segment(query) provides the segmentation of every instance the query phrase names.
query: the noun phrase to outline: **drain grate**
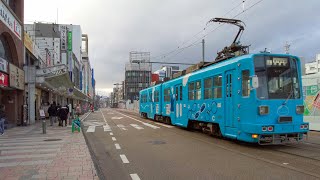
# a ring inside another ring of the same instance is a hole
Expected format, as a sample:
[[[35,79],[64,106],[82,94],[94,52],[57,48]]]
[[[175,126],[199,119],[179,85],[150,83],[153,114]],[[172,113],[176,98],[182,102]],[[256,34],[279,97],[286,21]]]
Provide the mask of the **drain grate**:
[[[154,141],[149,141],[149,143],[151,143],[153,145],[157,145],[166,144],[166,142],[165,141],[157,140],[152,140]]]
[[[63,139],[61,139],[46,139],[43,141],[59,141]]]

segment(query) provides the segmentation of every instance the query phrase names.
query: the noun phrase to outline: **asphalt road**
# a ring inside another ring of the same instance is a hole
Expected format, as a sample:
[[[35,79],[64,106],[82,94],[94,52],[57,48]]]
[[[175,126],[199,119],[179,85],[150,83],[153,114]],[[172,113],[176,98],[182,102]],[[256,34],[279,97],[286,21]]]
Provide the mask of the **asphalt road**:
[[[88,146],[92,153],[94,162],[101,179],[121,180],[130,179],[140,179],[144,180],[163,179],[250,179],[320,179],[320,133],[314,132],[309,133],[309,138],[307,142],[292,145],[270,146],[261,146],[229,140],[215,138],[200,132],[189,131],[182,128],[167,125],[155,122],[151,120],[141,118],[134,112],[116,109],[103,109],[90,114],[83,122],[83,131],[87,140]]]

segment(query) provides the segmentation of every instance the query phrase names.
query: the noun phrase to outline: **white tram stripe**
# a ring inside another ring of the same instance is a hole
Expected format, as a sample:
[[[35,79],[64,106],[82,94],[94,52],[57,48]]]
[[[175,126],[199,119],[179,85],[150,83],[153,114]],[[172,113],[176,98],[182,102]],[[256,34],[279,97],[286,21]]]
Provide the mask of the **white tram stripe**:
[[[120,157],[123,163],[129,163],[128,159],[127,158],[124,154],[121,154]]]
[[[88,133],[89,132],[95,132],[95,126],[89,126],[86,132]]]

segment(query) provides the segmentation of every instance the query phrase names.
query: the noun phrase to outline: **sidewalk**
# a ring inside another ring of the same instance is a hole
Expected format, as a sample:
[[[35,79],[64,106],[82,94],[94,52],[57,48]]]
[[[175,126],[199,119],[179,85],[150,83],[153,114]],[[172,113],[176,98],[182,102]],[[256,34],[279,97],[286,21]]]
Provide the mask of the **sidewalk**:
[[[57,122],[54,126],[48,126],[49,122],[47,120],[47,134],[42,134],[42,126],[41,122],[25,127],[15,127],[5,131],[5,135],[0,136],[0,179],[16,180],[21,179],[82,179],[86,180],[93,179],[98,179],[97,174],[82,132],[72,134],[71,127],[59,127]]]

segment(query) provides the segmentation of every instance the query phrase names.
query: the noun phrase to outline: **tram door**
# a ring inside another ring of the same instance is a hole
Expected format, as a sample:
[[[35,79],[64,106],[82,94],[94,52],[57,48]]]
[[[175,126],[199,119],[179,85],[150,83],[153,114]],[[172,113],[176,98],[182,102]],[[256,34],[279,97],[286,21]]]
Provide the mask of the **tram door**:
[[[180,120],[182,117],[183,113],[182,110],[183,112],[182,103],[183,97],[182,84],[180,84],[175,86],[175,108],[174,106],[175,112],[175,116],[176,122]]]
[[[231,71],[226,71],[225,78],[225,115],[225,126],[228,127],[234,127],[233,118],[234,120],[234,106],[233,102],[234,98],[233,97],[235,94],[233,89],[234,89],[232,85],[234,78],[233,79],[234,74],[234,70],[229,70]]]

